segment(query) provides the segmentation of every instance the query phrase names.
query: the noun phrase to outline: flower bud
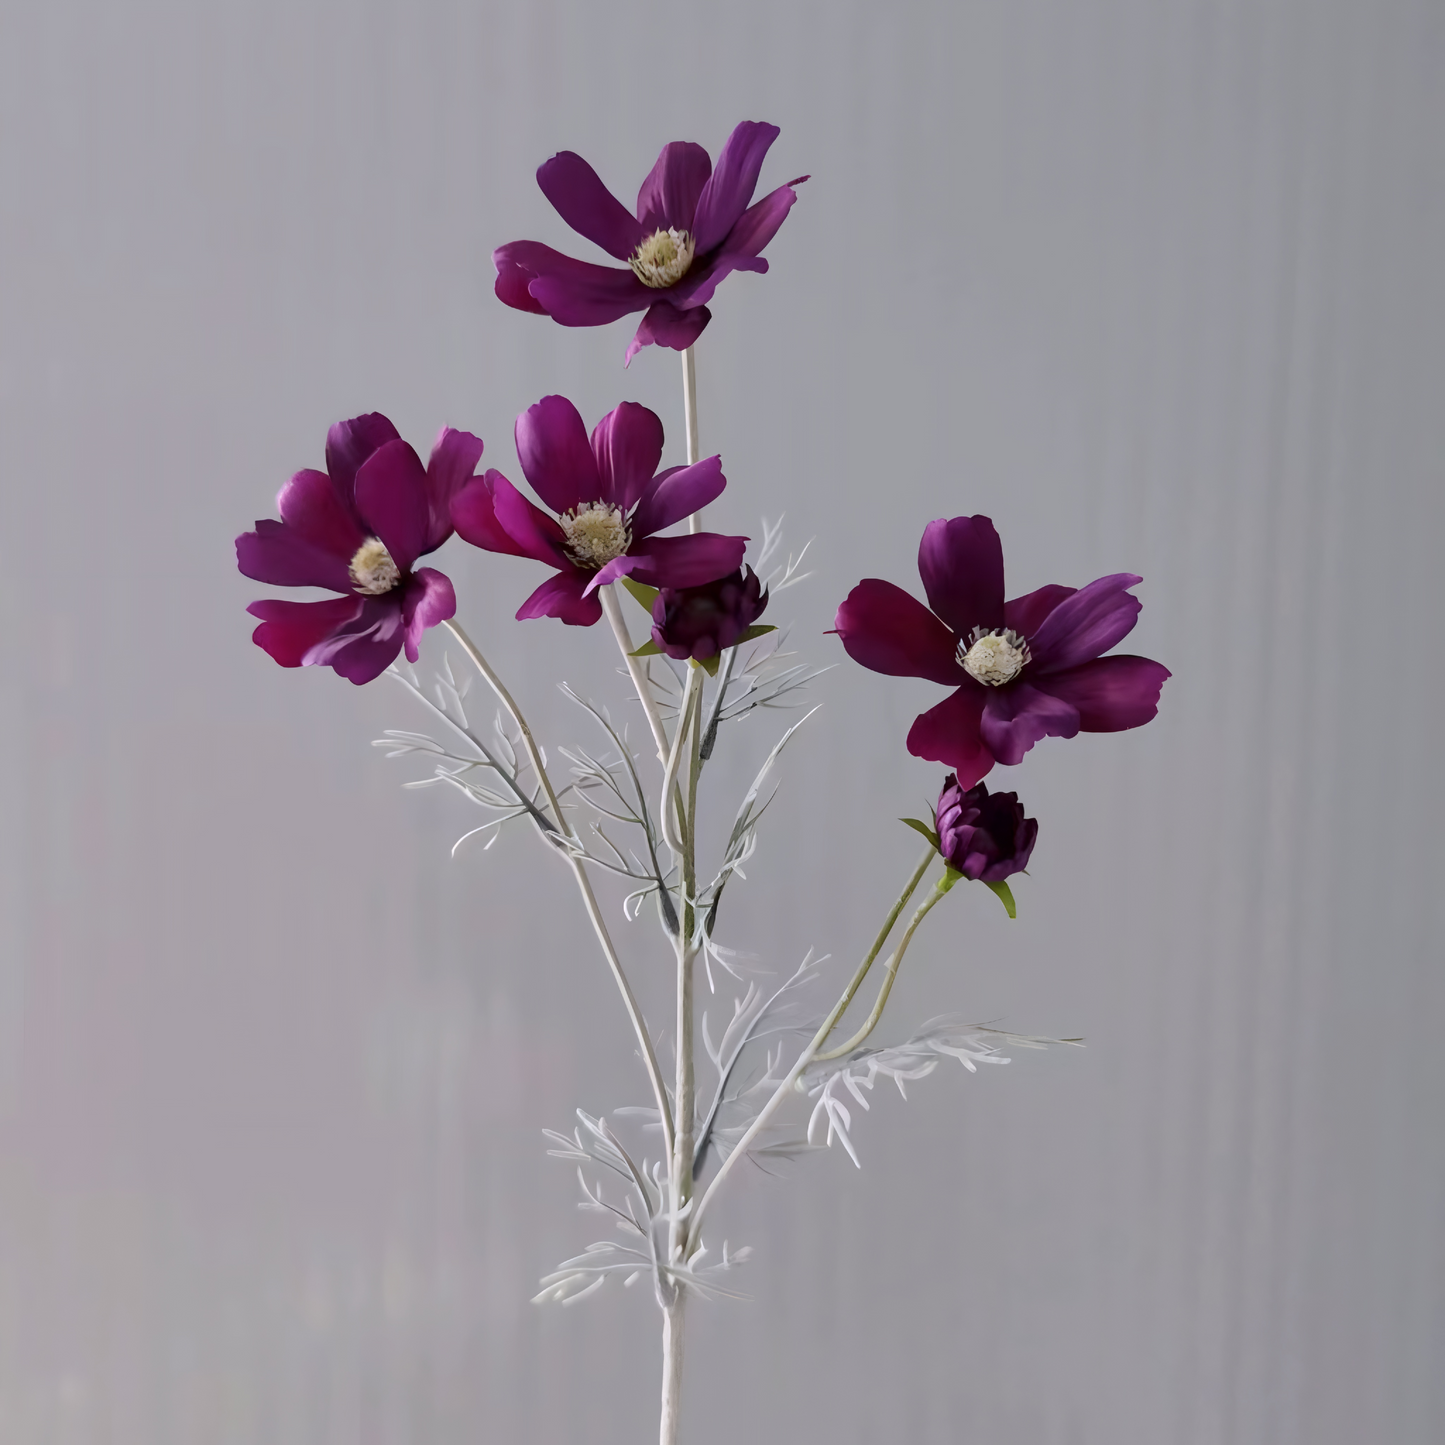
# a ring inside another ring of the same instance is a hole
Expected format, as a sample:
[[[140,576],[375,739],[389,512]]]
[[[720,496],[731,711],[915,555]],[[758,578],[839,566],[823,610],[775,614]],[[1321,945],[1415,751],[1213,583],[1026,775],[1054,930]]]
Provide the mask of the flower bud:
[[[1038,821],[1026,817],[1015,792],[990,793],[982,781],[966,791],[958,786],[955,774],[949,774],[939,798],[935,816],[940,852],[949,866],[970,880],[997,883],[1026,868],[1037,837]]]
[[[768,596],[751,567],[745,567],[723,578],[698,586],[683,588],[662,588],[653,603],[652,640],[664,654],[678,660],[691,658],[703,662],[736,645],[767,606]]]

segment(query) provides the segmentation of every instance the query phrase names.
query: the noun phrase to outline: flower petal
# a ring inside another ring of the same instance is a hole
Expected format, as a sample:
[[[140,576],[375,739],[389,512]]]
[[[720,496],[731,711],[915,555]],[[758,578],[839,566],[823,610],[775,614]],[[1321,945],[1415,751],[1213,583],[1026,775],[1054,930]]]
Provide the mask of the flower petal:
[[[1076,589],[1055,584],[1049,584],[1031,593],[1006,603],[1004,611],[1004,625],[1026,639],[1034,635],[1052,610],[1067,598],[1075,594]]]
[[[671,142],[664,146],[652,170],[641,185],[637,200],[637,216],[640,229],[644,235],[671,228],[692,232],[694,228],[694,212],[712,172],[712,163],[707,152],[702,146],[689,142]]]
[[[324,601],[302,602],[280,599],[266,599],[252,603],[246,610],[261,621],[253,633],[253,641],[270,655],[280,666],[291,668],[302,666],[313,648],[358,618],[363,610],[364,598],[353,595]]]
[[[744,121],[735,128],[724,145],[716,166],[697,199],[692,228],[697,250],[701,254],[715,248],[728,234],[744,212],[752,198],[766,153],[780,133],[779,128],[770,124]]]
[[[891,676],[918,676],[949,686],[959,686],[966,677],[956,660],[957,638],[915,598],[890,582],[866,578],[853,588],[838,610],[834,626],[850,657],[869,669]]]
[[[599,498],[630,511],[652,481],[661,459],[664,442],[664,429],[660,418],[648,408],[632,402],[623,402],[599,422],[592,432],[590,445],[600,479]]]
[[[520,240],[498,249],[492,256],[498,268],[497,295],[509,304],[518,280],[518,270],[530,276],[525,290],[537,304],[537,308],[566,326],[602,325],[650,305],[656,294],[636,277],[630,267],[619,268],[596,265],[571,258],[540,243]]]
[[[414,449],[405,440],[387,442],[367,459],[356,474],[355,489],[357,508],[363,521],[385,545],[397,567],[404,573],[410,570],[426,546],[430,516],[426,472]]]
[[[642,242],[646,233],[635,217],[608,190],[589,163],[575,153],[564,150],[539,166],[536,177],[541,190],[568,225],[616,258],[626,261]]]
[[[279,586],[317,586],[341,593],[352,593],[352,583],[349,573],[349,559],[343,560],[330,550],[321,548],[285,524],[271,519],[256,522],[256,530],[236,537],[237,565],[242,574],[256,581]]]
[[[497,553],[525,556],[532,555],[512,537],[496,516],[493,497],[494,488],[500,483],[515,491],[499,471],[490,468],[483,476],[471,478],[454,497],[451,506],[452,521],[459,535],[472,545]]]
[[[954,770],[960,787],[971,787],[990,771],[996,761],[980,734],[980,719],[984,701],[983,688],[970,680],[941,703],[916,717],[907,737],[907,749],[913,755],[928,761],[940,762]]]
[[[529,596],[515,614],[518,620],[547,616],[556,617],[568,625],[589,626],[600,620],[603,611],[598,596],[584,593],[591,575],[572,566],[548,579]]]
[[[634,541],[639,541],[677,523],[714,501],[726,488],[726,479],[721,469],[720,456],[711,456],[691,466],[671,468],[655,478],[632,515],[631,528]]]
[[[435,550],[445,542],[452,532],[451,503],[453,498],[473,475],[484,449],[482,440],[469,432],[443,427],[431,452],[426,469],[426,489],[428,501],[427,541],[422,550],[424,554]]]
[[[1142,604],[1126,590],[1143,580],[1134,574],[1113,574],[1090,583],[1054,608],[1030,640],[1032,659],[1029,672],[1034,675],[1064,670],[1095,658],[1120,641],[1134,626]]]
[[[584,423],[573,402],[557,394],[542,398],[517,418],[515,440],[522,471],[544,503],[555,513],[561,514],[584,502],[602,500],[602,483]]]
[[[990,518],[980,515],[929,522],[920,543],[918,563],[930,607],[963,640],[976,627],[992,628],[1004,626],[1004,569],[1001,542]]]
[[[630,572],[632,577],[648,586],[681,588],[704,585],[740,569],[748,538],[741,536],[726,536],[714,533],[701,532],[673,537],[651,537],[635,546],[632,555],[640,559]]]
[[[278,493],[277,504],[283,522],[300,537],[327,552],[348,562],[366,539],[355,513],[343,500],[336,485],[328,474],[312,469],[297,472]]]
[[[557,521],[537,508],[497,472],[491,484],[492,503],[497,521],[517,545],[518,553],[554,566],[569,568],[573,566],[565,551],[565,537]]]
[[[666,301],[658,301],[651,306],[644,316],[626,352],[624,364],[628,365],[635,354],[645,346],[655,344],[681,351],[694,343],[711,320],[711,313],[705,305],[683,310]]]
[[[720,250],[700,266],[694,266],[668,293],[675,305],[682,308],[695,307],[710,300],[721,281],[734,270],[767,273],[769,263],[758,254],[777,231],[797,196],[789,185],[772,193],[747,211],[724,241]]]
[[[1039,739],[1045,736],[1074,737],[1080,729],[1079,711],[1066,701],[1039,690],[1024,681],[1006,687],[989,690],[982,715],[981,730],[983,738],[998,761],[1006,765],[1016,765]]]
[[[498,272],[493,290],[499,299],[512,308],[537,314],[547,315],[545,308],[531,294],[529,288],[536,275],[534,271],[525,268],[512,258],[512,254],[517,248],[531,244],[519,242],[499,248],[493,254],[492,261]]]
[[[401,602],[398,594],[394,592],[382,597],[363,599],[362,611],[357,619],[314,647],[303,660],[307,665],[329,665],[341,676],[358,685],[374,680],[394,661],[402,646],[404,634]]]
[[[1140,726],[1156,717],[1160,690],[1171,672],[1160,664],[1146,658],[1130,655],[1114,655],[1084,663],[1076,667],[1037,678],[1033,685],[1075,708],[1079,715],[1079,730],[1090,732],[1112,732]]]
[[[431,568],[420,568],[409,578],[402,600],[402,613],[404,625],[404,646],[408,661],[414,663],[418,660],[420,639],[423,631],[453,617],[457,608],[453,585],[443,573]]]
[[[357,471],[372,453],[388,442],[399,439],[399,433],[387,417],[379,413],[369,413],[333,425],[329,431],[325,450],[327,469],[345,505],[354,506],[354,482]]]

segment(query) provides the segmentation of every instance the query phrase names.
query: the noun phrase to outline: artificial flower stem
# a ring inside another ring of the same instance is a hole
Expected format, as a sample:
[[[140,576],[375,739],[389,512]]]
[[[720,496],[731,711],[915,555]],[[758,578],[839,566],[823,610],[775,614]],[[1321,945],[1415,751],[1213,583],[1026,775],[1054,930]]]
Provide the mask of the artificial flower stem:
[[[682,351],[684,410],[688,466],[694,465],[699,461],[700,453],[697,408],[694,348],[690,345]],[[688,528],[690,533],[700,532],[702,524],[701,509],[689,517]]]
[[[598,593],[648,721],[657,749],[659,760],[666,765],[670,750],[665,727],[653,696],[643,661],[633,656],[633,644],[613,586],[609,584],[598,589]]]
[[[864,1042],[880,1020],[903,958],[913,935],[925,916],[948,890],[941,878],[925,901],[915,912],[888,963],[876,1003],[861,1029],[843,1045],[815,1056],[814,1062],[828,1061],[850,1053]]]
[[[701,686],[702,670],[694,666],[689,669],[682,702],[679,711],[677,728],[666,764],[661,796],[660,813],[665,840],[678,858],[682,859],[687,850],[686,839],[677,831],[677,824],[668,805],[676,787],[683,749]]]
[[[454,619],[448,619],[444,624],[456,638],[480,673],[506,709],[519,730],[533,768],[546,794],[559,833],[568,838],[575,836],[564,817],[537,745],[529,727],[508,690],[463,629]]]
[[[683,1358],[683,1328],[684,1292],[679,1289],[673,1302],[664,1309],[662,1350],[663,1368],[659,1445],[677,1445],[680,1420],[680,1400]]]
[[[895,922],[931,864],[939,856],[931,845],[920,858],[906,885],[892,907],[869,952],[860,964],[848,986],[798,1060],[722,1163],[690,1215],[689,1250],[699,1241],[701,1221],[709,1204],[736,1161],[745,1156],[753,1141],[766,1125],[823,1045],[852,1000],[882,948]]]
[[[655,1051],[640,1010],[607,929],[589,879],[579,857],[569,851],[567,856],[595,932],[622,996],[640,1047],[659,1111],[665,1138],[671,1148],[674,1131],[667,1095]],[[568,839],[575,838],[562,813],[531,731],[510,693],[459,624],[449,620],[446,624],[466,651],[469,657],[507,710],[522,736],[531,762],[545,790],[562,836]]]

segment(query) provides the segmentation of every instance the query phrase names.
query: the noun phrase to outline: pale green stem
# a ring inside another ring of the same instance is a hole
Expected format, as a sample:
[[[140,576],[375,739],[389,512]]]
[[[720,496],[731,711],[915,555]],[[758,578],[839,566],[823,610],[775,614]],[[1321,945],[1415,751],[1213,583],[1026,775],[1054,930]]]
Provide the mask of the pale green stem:
[[[660,811],[664,837],[672,851],[681,859],[686,851],[685,839],[678,835],[669,802],[672,798],[676,784],[684,746],[697,695],[701,690],[702,668],[691,667],[689,671],[679,712],[678,725],[667,760],[662,788]]]
[[[827,1052],[815,1055],[814,1062],[822,1062],[841,1057],[852,1052],[868,1037],[880,1020],[903,958],[914,933],[926,915],[946,893],[945,880],[940,880],[923,904],[916,910],[888,963],[876,1003],[861,1029],[843,1045]]]
[[[665,727],[649,682],[644,661],[633,656],[633,644],[613,585],[609,584],[597,590],[649,724],[657,749],[659,760],[666,764],[670,750]]]
[[[701,1221],[710,1203],[735,1163],[743,1157],[824,1044],[861,985],[903,909],[937,854],[931,845],[920,858],[911,876],[886,918],[869,952],[862,961],[849,984],[793,1067],[726,1158],[700,1198],[690,1217],[689,1250],[700,1240]]]

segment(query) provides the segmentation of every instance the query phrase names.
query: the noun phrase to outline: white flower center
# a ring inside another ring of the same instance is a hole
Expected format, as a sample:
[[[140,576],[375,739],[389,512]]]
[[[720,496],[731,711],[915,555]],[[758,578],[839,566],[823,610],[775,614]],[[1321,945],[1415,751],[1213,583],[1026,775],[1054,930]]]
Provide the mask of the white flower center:
[[[630,259],[630,264],[637,277],[648,287],[660,289],[672,286],[687,272],[694,258],[695,245],[692,236],[688,232],[675,229],[660,229],[644,240]]]
[[[349,572],[356,590],[363,594],[373,596],[383,595],[393,589],[401,579],[401,573],[383,542],[378,537],[370,537],[358,548],[349,565]]]
[[[975,628],[968,638],[968,647],[960,640],[956,656],[958,662],[971,677],[987,686],[1001,686],[1015,679],[1029,661],[1031,655],[1026,641],[1013,630]]]
[[[599,569],[626,552],[631,542],[631,532],[621,508],[602,502],[580,504],[559,518],[565,537],[566,551],[578,565],[593,569]]]

